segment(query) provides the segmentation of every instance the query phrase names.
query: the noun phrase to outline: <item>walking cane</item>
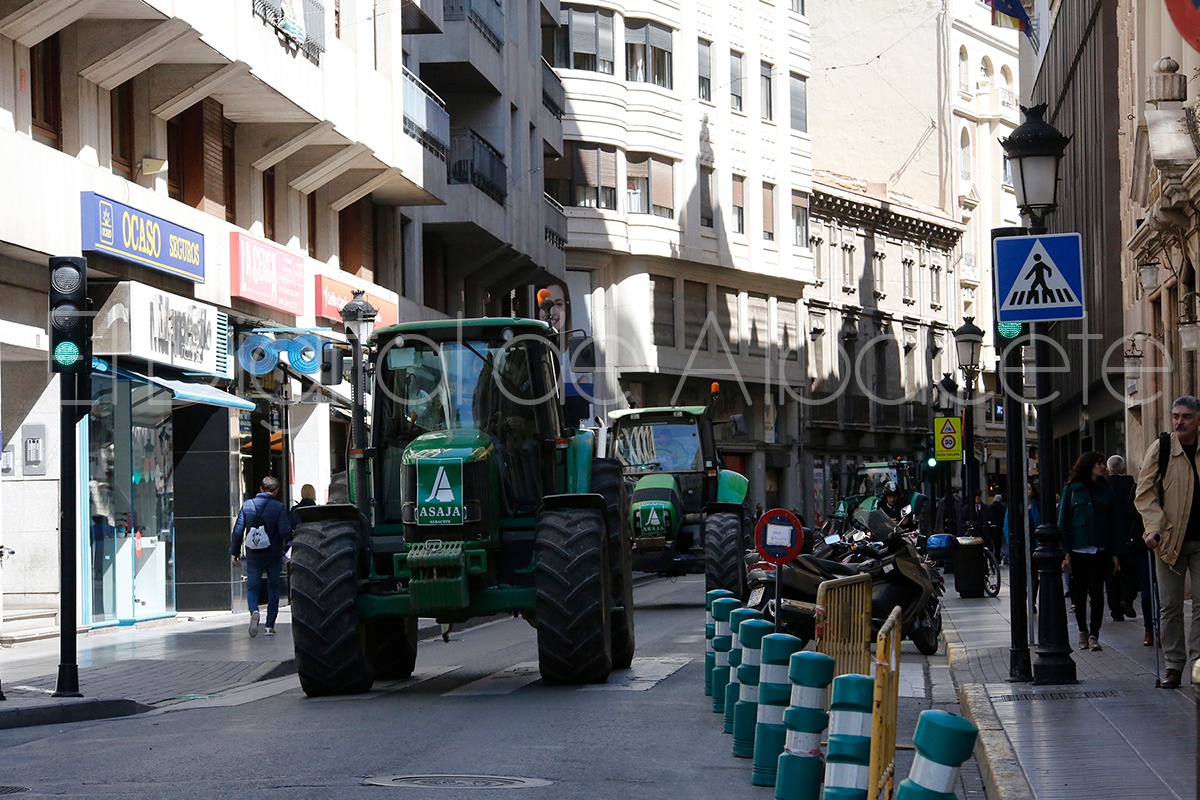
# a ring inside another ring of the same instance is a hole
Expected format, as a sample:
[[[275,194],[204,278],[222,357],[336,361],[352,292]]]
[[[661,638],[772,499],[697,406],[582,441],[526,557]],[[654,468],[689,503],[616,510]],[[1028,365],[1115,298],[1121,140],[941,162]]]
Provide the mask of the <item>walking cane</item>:
[[[1155,688],[1161,688],[1160,652],[1161,646],[1160,611],[1155,561],[1157,557],[1153,552],[1149,552],[1147,562],[1150,576],[1151,608],[1153,619],[1154,646],[1155,660]]]

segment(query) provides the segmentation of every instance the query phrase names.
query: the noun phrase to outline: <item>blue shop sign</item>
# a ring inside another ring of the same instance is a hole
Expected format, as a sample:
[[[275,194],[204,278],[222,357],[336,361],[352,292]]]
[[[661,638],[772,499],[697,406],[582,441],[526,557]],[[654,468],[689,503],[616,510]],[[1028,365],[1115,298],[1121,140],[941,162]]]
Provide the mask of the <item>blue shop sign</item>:
[[[93,192],[83,192],[82,197],[82,248],[84,252],[99,251],[199,283],[205,283],[204,235]]]

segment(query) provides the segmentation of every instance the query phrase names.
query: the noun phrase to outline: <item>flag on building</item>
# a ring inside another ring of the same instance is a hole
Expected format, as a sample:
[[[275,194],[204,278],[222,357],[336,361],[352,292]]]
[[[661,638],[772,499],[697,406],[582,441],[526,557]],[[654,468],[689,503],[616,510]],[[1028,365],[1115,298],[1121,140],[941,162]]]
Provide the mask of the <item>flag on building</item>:
[[[1020,0],[983,0],[992,10],[992,22],[994,26],[1022,31],[1026,34],[1035,51],[1039,50],[1039,44],[1035,30],[1029,16]]]

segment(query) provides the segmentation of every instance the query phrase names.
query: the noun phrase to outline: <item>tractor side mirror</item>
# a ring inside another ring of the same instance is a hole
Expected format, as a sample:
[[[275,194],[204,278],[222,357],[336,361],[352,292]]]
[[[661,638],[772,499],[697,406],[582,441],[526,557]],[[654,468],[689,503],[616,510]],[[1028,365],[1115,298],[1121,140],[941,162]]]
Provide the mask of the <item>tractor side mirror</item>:
[[[747,435],[748,431],[744,415],[740,414],[732,414],[729,419],[733,435],[739,437]]]
[[[344,357],[340,349],[327,342],[321,352],[321,363],[320,384],[327,386],[333,386],[340,385],[344,378]]]
[[[591,337],[573,336],[567,341],[568,362],[571,369],[575,374],[589,374],[595,372],[596,366],[596,359],[595,340]]]

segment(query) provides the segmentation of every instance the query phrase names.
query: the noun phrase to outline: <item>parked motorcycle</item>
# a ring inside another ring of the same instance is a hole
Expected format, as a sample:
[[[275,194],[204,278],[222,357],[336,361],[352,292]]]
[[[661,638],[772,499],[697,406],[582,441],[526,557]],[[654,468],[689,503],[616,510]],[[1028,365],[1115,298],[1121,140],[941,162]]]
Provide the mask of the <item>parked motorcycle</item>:
[[[930,564],[917,550],[913,537],[879,509],[859,509],[853,516],[853,527],[846,534],[830,533],[814,546],[814,553],[801,555],[781,567],[782,597],[778,607],[779,629],[807,642],[815,636],[817,590],[822,581],[866,573],[873,579],[872,626],[876,633],[896,605],[901,607],[903,634],[925,655],[936,654],[942,628],[941,605],[944,583],[940,570]],[[767,620],[776,621],[776,567],[747,554],[749,596],[747,606],[759,609]]]

